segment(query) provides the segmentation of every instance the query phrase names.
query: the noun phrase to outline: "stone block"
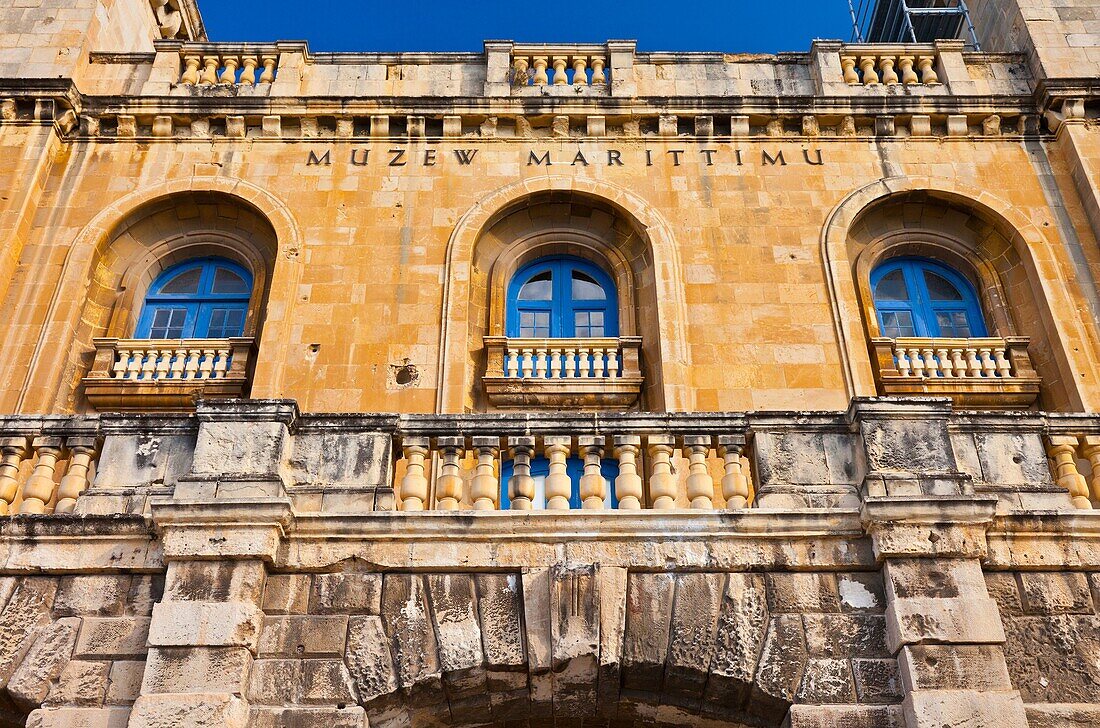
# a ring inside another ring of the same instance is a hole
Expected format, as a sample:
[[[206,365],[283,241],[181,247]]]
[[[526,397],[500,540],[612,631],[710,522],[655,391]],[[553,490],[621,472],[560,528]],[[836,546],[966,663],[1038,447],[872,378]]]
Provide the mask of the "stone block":
[[[442,691],[440,666],[434,629],[429,616],[424,576],[412,574],[386,574],[383,581],[382,604],[382,624],[393,648],[392,658],[398,684],[403,688],[434,694],[440,699]]]
[[[336,657],[343,654],[348,630],[348,615],[314,616],[298,616],[269,616],[265,617],[258,645],[258,655],[306,658],[304,657]]]
[[[968,598],[932,599],[916,598],[893,601],[887,609],[887,645],[891,652],[895,652],[905,644],[938,643],[998,644],[1005,641],[1005,634],[994,602],[990,598]]]
[[[26,724],[27,728],[127,728],[130,712],[128,707],[83,708],[69,707],[52,707],[36,710],[30,714]]]
[[[266,574],[264,564],[258,560],[228,561],[191,561],[175,562],[169,567],[165,583],[163,599],[169,601],[226,602],[233,601],[259,603],[262,597]]]
[[[234,647],[196,647],[192,648],[158,648],[150,650],[141,690],[143,696],[162,693],[227,693],[240,695],[244,693],[250,668],[253,660],[251,654],[246,648]]]
[[[838,705],[795,705],[791,707],[789,728],[905,728],[904,718],[900,707],[882,707]]]
[[[902,687],[898,672],[898,661],[893,659],[857,659],[851,661],[857,698],[860,703],[898,703],[902,698]]]
[[[523,643],[523,628],[521,618],[522,605],[519,592],[520,578],[518,574],[479,574],[474,577],[478,595],[478,611],[487,665],[491,670],[526,668],[527,658]]]
[[[784,614],[771,617],[756,672],[755,683],[752,687],[752,704],[754,712],[773,720],[781,720],[793,700],[801,683],[807,659],[805,636],[801,616],[793,614]]]
[[[796,697],[799,703],[820,704],[844,704],[853,702],[853,679],[851,667],[847,659],[815,659],[807,660]]]
[[[288,435],[287,426],[281,422],[256,420],[244,421],[202,421],[195,446],[192,472],[196,474],[209,474],[224,478],[231,475],[272,475],[277,477],[285,458]],[[243,118],[239,123],[243,135]]]
[[[715,634],[715,648],[705,695],[705,703],[713,705],[738,705],[747,698],[756,672],[757,662],[766,634],[769,619],[764,575],[737,573],[730,573],[727,578]]]
[[[474,610],[476,599],[473,577],[467,574],[432,574],[427,576],[430,611],[438,642],[438,651],[441,669],[451,697],[461,697],[484,690],[485,678],[483,672],[484,656],[480,626]]]
[[[1015,573],[999,572],[985,573],[986,588],[989,595],[997,604],[1001,617],[1012,616],[1022,616],[1024,612],[1019,586]]]
[[[130,705],[139,697],[146,665],[145,661],[116,661],[110,664],[109,681],[106,697],[106,703],[112,705]]]
[[[873,612],[880,613],[885,609],[886,603],[883,581],[881,573],[875,572],[859,572],[860,573],[837,574],[836,579],[837,590],[842,611],[863,612]]]
[[[1029,728],[1087,728],[1100,725],[1100,705],[1074,704],[1026,704],[1025,709]]]
[[[59,676],[72,653],[80,624],[79,618],[61,618],[43,630],[9,680],[7,687],[8,693],[15,705],[28,712],[41,705],[49,693],[53,683]]]
[[[108,685],[110,662],[75,660],[67,661],[56,682],[50,690],[44,704],[51,706],[101,706],[104,702]]]
[[[142,658],[146,655],[150,623],[150,617],[87,617],[83,619],[74,654],[78,658],[119,659]]]
[[[300,684],[303,661],[296,659],[258,659],[253,662],[246,697],[251,705],[280,705],[296,702]]]
[[[789,612],[839,612],[841,607],[835,575],[814,573],[768,573],[766,577],[769,611],[774,613]]]
[[[811,656],[840,658],[849,657],[866,657],[871,658],[888,656],[886,637],[886,620],[885,616],[866,614],[805,614],[804,619],[807,651]]]
[[[148,488],[155,484],[174,485],[178,476],[189,471],[194,444],[194,435],[182,434],[125,434],[111,432],[104,440],[100,456],[97,462],[96,479],[92,492],[98,487],[108,487],[113,489],[138,488]]]
[[[267,577],[264,592],[262,606],[265,613],[272,615],[304,614],[308,612],[312,576],[308,574],[272,574]]]
[[[5,685],[39,635],[40,631],[49,624],[49,611],[55,596],[57,583],[54,579],[35,577],[21,579],[0,614],[0,685]]]
[[[164,588],[164,574],[141,574],[132,576],[129,592],[126,599],[126,608],[129,613],[139,616],[150,616],[154,604],[162,600]]]
[[[980,692],[972,690],[934,690],[909,693],[902,703],[907,726],[966,726],[970,728],[1029,728],[1020,694],[1013,691],[997,692]]]
[[[243,646],[255,648],[264,618],[263,612],[253,603],[231,602],[218,603],[208,602],[164,601],[155,605],[149,630],[148,640],[149,646],[162,647],[210,646]]]
[[[249,711],[248,724],[249,728],[365,728],[367,722],[364,709],[358,705],[340,708],[278,707],[254,706]]]
[[[392,458],[390,437],[380,433],[336,431],[295,435],[293,445],[293,451],[288,463],[294,484],[322,484],[328,487],[352,486],[364,490],[390,486],[392,482],[390,471]]]
[[[901,648],[898,658],[901,675],[906,690],[935,690],[968,689],[982,691],[1006,690],[1011,688],[1006,662],[1000,646],[994,645],[912,645]]]
[[[247,703],[239,697],[225,693],[192,693],[188,694],[170,694],[142,695],[135,704],[127,728],[178,728],[183,725],[192,728],[247,728],[249,715]]]
[[[674,575],[665,573],[639,573],[629,573],[628,582],[626,626],[623,650],[623,689],[642,691],[649,690],[663,679],[664,668],[668,653],[668,644],[675,590]]]
[[[398,687],[397,678],[388,639],[383,628],[381,618],[374,616],[354,616],[349,622],[346,661],[351,677],[354,681],[361,703],[368,705],[373,701],[391,695]]]
[[[313,577],[312,594],[310,601],[310,612],[322,614],[379,614],[381,606],[382,574],[346,573],[318,574]]]
[[[305,704],[329,704],[334,705],[353,704],[357,702],[356,687],[343,660],[302,660],[301,686],[299,700]]]
[[[1025,572],[1018,575],[1025,609],[1028,613],[1037,614],[1070,613],[1091,614],[1095,611],[1088,579],[1085,574],[1073,572]]]
[[[886,589],[891,599],[924,598],[986,598],[985,581],[979,561],[972,559],[921,559],[890,559],[884,568]]]
[[[128,575],[77,575],[60,578],[53,608],[54,615],[61,617],[90,616],[117,616],[124,613],[132,578]]]
[[[676,575],[675,597],[671,618],[668,655],[664,680],[664,689],[666,693],[697,699],[701,698],[708,678],[715,648],[715,635],[725,588],[725,574],[688,573]]]
[[[1013,684],[1022,694],[1026,703],[1050,702],[1063,703],[1100,703],[1100,616],[1051,615],[1046,617],[1021,617],[1004,619],[1006,641],[1003,649]]]

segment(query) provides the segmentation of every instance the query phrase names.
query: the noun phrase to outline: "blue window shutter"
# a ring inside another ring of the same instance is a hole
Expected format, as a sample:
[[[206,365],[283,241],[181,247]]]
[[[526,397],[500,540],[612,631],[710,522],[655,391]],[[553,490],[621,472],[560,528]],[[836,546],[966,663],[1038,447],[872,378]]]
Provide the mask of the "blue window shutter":
[[[923,258],[903,257],[887,261],[875,268],[870,279],[880,330],[886,336],[906,320],[911,320],[914,331],[912,335],[919,337],[954,337],[966,334],[965,338],[979,338],[989,335],[976,291],[967,279],[956,271],[935,261]],[[885,277],[900,270],[907,291],[905,300],[885,300],[879,296],[878,285]],[[958,299],[949,301],[934,300],[927,283],[926,272],[944,279],[958,294]],[[951,323],[951,329],[946,331],[942,322]]]
[[[577,336],[578,315],[583,316],[586,326],[592,319],[601,321],[604,337],[618,337],[618,300],[614,282],[602,269],[583,259],[571,256],[552,256],[529,263],[516,272],[509,284],[506,299],[506,335],[513,338],[524,337],[531,338],[532,324],[540,323],[549,315],[549,327],[537,326],[538,333],[548,329],[548,335],[534,338],[571,338]],[[547,301],[519,300],[519,294],[524,285],[536,277],[547,273],[552,276],[551,299]],[[573,300],[573,279],[574,271],[596,282],[605,295],[603,300]]]
[[[211,338],[211,321],[215,319],[214,338],[227,338],[243,334],[252,287],[252,276],[247,270],[237,264],[223,258],[202,258],[178,264],[167,269],[158,276],[150,287],[134,334],[136,338]],[[164,333],[176,333],[176,327],[167,330],[162,326],[154,326],[158,312],[185,311],[185,321],[179,336],[166,337]],[[215,275],[219,269],[232,273],[237,279],[236,288],[241,288],[240,282],[244,283],[243,289],[228,293],[214,292]],[[183,293],[165,292],[167,285],[185,273],[190,289]],[[197,284],[192,271],[198,271]]]

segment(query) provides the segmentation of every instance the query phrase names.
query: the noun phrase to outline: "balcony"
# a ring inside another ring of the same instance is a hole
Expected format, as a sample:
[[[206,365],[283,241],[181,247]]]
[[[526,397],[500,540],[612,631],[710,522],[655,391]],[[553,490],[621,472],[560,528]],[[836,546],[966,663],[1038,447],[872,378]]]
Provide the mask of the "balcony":
[[[922,396],[949,397],[957,407],[969,409],[1019,409],[1031,407],[1037,400],[1041,382],[1032,365],[1027,349],[1029,340],[1023,337],[953,339],[947,338],[874,338],[872,342],[876,363],[876,376],[881,394],[893,396]]]
[[[522,339],[502,337],[485,337],[485,344],[488,356],[486,373],[483,382],[489,401],[497,407],[506,408],[524,407],[596,410],[619,410],[629,408],[637,402],[644,380],[640,368],[641,337],[579,339]]]
[[[196,398],[213,399],[243,397],[248,387],[255,342],[250,336],[224,339],[162,340],[129,340],[109,338],[95,339],[96,356],[90,372],[82,381],[88,401],[99,411],[137,412],[154,411],[187,411],[193,409]]]

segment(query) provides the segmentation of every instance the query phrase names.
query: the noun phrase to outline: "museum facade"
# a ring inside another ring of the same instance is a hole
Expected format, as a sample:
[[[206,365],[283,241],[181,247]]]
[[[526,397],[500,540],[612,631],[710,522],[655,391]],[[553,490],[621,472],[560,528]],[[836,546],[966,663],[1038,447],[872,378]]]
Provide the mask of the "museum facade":
[[[609,726],[1064,728],[1100,724],[1100,197],[1100,1],[1090,0],[877,1],[853,42],[816,40],[808,51],[771,55],[639,52],[634,41],[538,45],[490,39],[479,53],[315,53],[303,42],[210,42],[195,0],[17,0],[0,7],[0,671],[0,726],[68,726]],[[911,13],[906,39],[889,35],[896,9]]]

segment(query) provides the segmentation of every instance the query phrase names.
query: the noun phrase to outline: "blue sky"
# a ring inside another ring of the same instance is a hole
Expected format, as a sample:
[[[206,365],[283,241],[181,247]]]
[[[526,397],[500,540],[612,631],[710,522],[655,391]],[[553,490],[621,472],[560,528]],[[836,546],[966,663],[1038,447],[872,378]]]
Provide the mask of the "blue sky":
[[[747,52],[806,51],[813,37],[847,39],[851,31],[846,0],[715,0],[695,3],[678,0],[618,0],[541,3],[493,0],[268,0],[260,5],[244,4],[227,0],[198,0],[210,38],[217,41],[307,40],[314,51],[479,51],[483,39],[509,39],[528,42],[597,42],[609,39],[637,39],[640,50],[708,50],[732,53]]]

